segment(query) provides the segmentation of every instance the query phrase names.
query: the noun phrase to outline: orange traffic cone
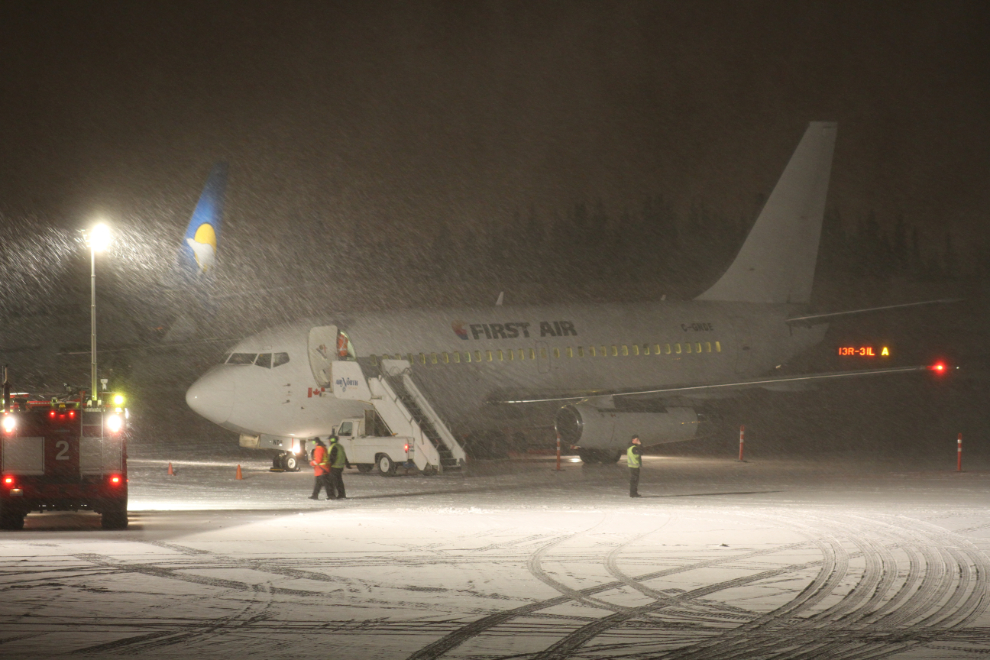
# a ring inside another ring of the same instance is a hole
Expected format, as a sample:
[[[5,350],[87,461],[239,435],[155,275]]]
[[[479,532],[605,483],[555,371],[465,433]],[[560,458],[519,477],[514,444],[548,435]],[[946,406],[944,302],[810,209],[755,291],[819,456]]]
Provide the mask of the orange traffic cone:
[[[174,473],[173,468],[171,462],[169,462],[167,472],[168,476],[174,476]]]
[[[243,479],[241,466],[238,463],[236,473],[236,480],[241,480]]]

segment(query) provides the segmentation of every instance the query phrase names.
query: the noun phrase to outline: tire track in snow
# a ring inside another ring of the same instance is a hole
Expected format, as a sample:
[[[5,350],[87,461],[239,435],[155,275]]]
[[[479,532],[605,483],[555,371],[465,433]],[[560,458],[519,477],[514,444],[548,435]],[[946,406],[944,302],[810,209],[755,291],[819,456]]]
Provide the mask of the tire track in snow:
[[[572,602],[569,596],[563,595],[488,615],[465,625],[437,640],[408,656],[408,660],[434,660],[480,634],[485,633],[518,617],[528,616],[545,609]],[[635,580],[646,581],[690,571],[714,567],[787,551],[808,545],[802,542],[742,553],[733,556],[704,560],[635,576]],[[584,597],[604,592],[623,586],[624,582],[617,580],[577,590]],[[679,604],[707,594],[708,591],[696,592],[692,591],[671,598]],[[811,562],[798,568],[787,567],[766,574],[771,576],[817,566],[821,562]],[[648,612],[653,605],[631,608],[633,612],[643,611]],[[731,588],[731,584],[720,588]],[[709,593],[715,593],[718,588]]]

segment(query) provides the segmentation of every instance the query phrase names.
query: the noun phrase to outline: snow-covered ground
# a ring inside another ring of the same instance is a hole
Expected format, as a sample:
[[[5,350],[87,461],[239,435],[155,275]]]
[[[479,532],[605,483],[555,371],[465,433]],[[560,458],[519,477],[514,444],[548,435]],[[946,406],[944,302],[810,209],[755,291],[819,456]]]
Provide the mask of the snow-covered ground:
[[[465,475],[383,477],[347,472],[348,501],[308,501],[312,475],[271,473],[261,459],[242,464],[244,480],[235,480],[235,465],[227,460],[174,461],[175,477],[167,476],[165,459],[134,458],[130,472],[131,528],[125,532],[101,532],[95,514],[29,515],[24,532],[0,534],[0,657],[81,656],[281,658],[531,658],[978,657],[990,649],[990,471],[953,472],[951,465],[891,465],[859,459],[736,462],[730,459],[647,457],[639,501],[627,498],[625,466],[584,466],[567,460],[559,473],[549,459],[477,464]]]

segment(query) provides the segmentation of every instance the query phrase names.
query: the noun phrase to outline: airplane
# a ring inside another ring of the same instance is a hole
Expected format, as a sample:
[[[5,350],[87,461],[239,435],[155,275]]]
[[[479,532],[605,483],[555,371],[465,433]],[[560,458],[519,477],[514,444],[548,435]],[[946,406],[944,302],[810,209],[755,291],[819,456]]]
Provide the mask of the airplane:
[[[164,373],[174,371],[174,361],[156,359],[149,360],[145,348],[160,352],[205,342],[204,329],[210,321],[214,307],[212,292],[220,238],[228,169],[226,163],[214,164],[176,252],[173,268],[163,281],[135,296],[119,291],[110,283],[97,287],[98,350],[101,372],[111,377],[122,372],[148,372],[148,379],[160,386],[163,380],[174,380]],[[81,374],[89,370],[89,295],[81,296],[73,286],[56,291],[60,304],[52,304],[52,295],[32,295],[39,302],[31,308],[5,315],[0,337],[0,359],[10,366],[19,383],[52,390],[61,387],[63,380],[87,381]]]
[[[635,432],[646,446],[695,438],[700,421],[698,402],[755,387],[781,389],[813,382],[923,371],[933,367],[909,366],[784,376],[775,368],[822,341],[832,318],[877,311],[881,308],[812,315],[809,308],[837,128],[834,122],[812,122],[807,129],[735,259],[718,281],[694,300],[611,304],[586,304],[399,311],[339,315],[272,328],[245,338],[187,390],[186,403],[199,415],[241,436],[241,446],[280,449],[311,437],[331,434],[340,420],[383,410],[382,378],[401,390],[395,379],[403,373],[414,380],[420,409],[433,408],[432,422],[461,437],[519,417],[552,420],[559,437],[587,463],[616,461]]]

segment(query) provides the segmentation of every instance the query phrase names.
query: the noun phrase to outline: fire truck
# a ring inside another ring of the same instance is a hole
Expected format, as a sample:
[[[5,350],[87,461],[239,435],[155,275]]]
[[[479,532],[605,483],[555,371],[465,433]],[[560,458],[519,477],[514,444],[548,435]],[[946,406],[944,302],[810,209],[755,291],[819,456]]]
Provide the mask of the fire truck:
[[[122,395],[102,392],[104,399],[92,401],[79,392],[74,395],[10,394],[9,386],[5,381],[2,418],[0,422],[0,530],[23,530],[25,516],[31,512],[90,510],[101,514],[103,529],[124,529],[128,526],[127,503],[128,499],[126,458],[127,414]]]

